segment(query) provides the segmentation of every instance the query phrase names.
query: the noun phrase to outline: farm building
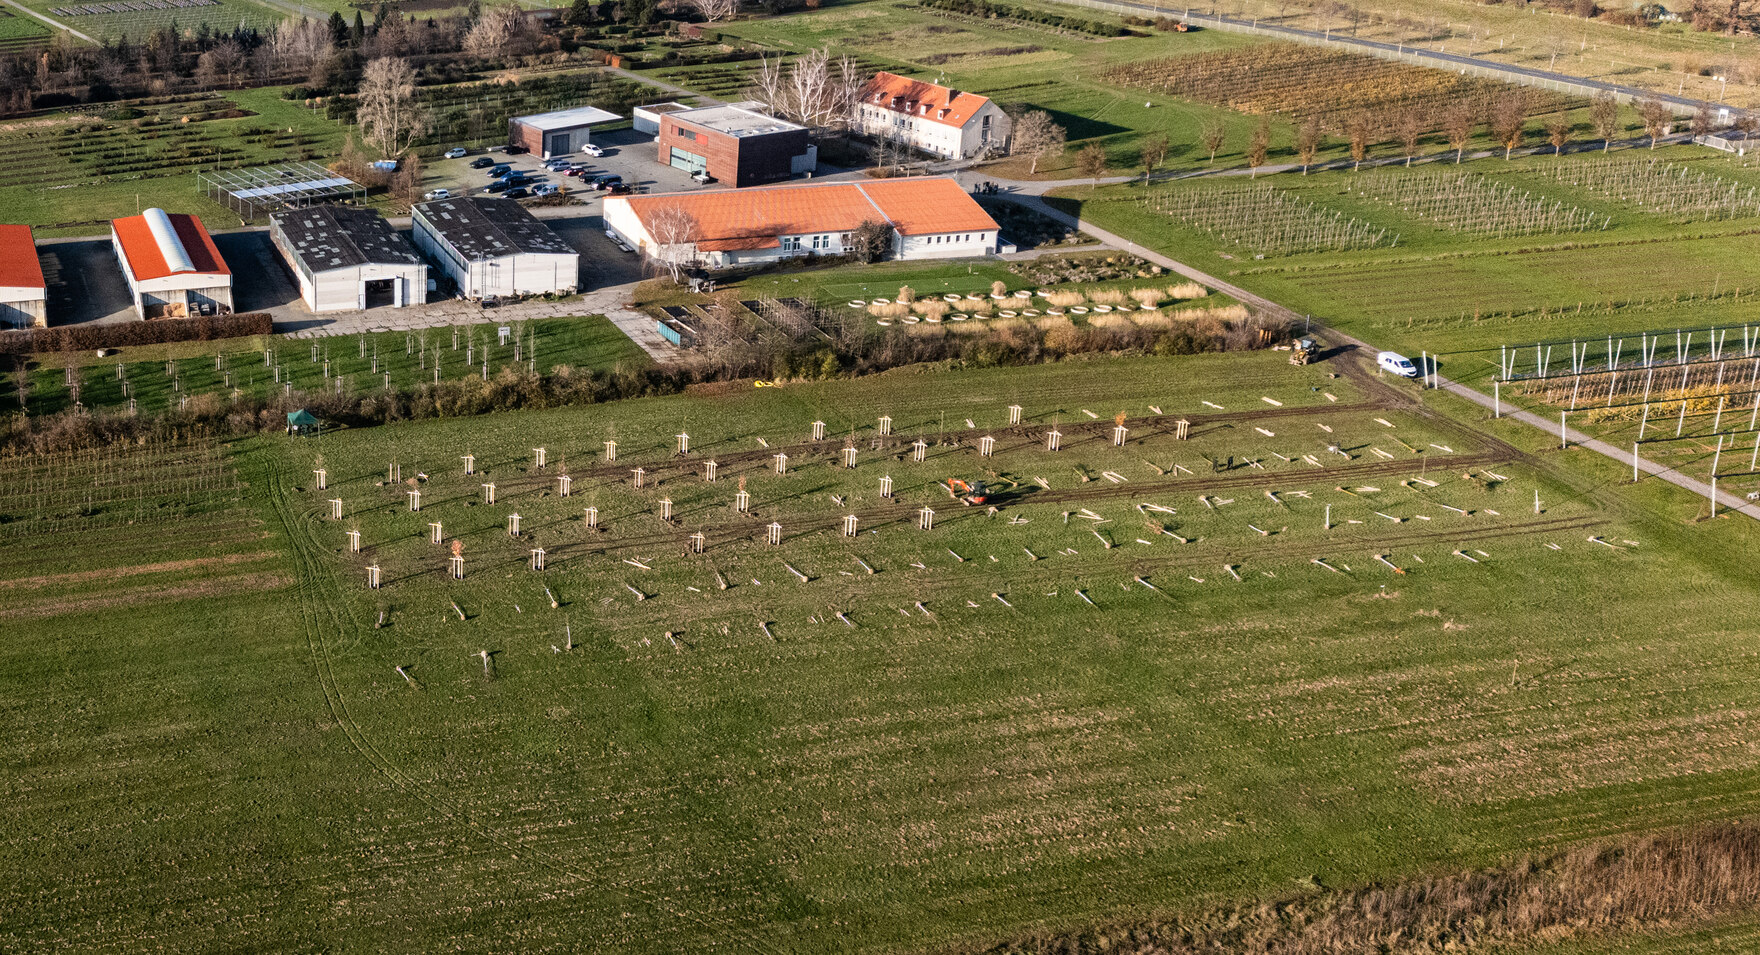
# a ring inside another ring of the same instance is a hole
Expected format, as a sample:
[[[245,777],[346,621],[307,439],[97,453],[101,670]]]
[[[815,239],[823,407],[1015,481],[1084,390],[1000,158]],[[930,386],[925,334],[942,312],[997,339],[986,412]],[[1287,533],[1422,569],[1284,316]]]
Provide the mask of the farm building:
[[[863,90],[856,108],[857,127],[866,134],[950,159],[970,158],[1006,148],[1012,127],[1011,119],[988,97],[879,71]]]
[[[618,115],[592,107],[579,107],[568,110],[511,118],[509,132],[509,144],[522,147],[534,154],[545,158],[573,153],[589,142],[591,126],[620,119]]]
[[[303,300],[311,311],[318,312],[420,304],[426,300],[427,266],[409,239],[392,228],[376,211],[322,204],[304,209],[279,212],[271,215],[270,238],[297,276]]]
[[[471,298],[574,292],[579,284],[579,252],[516,201],[484,197],[463,197],[419,204],[412,209],[415,245],[455,283],[461,296]]]
[[[737,188],[771,183],[815,170],[818,148],[810,144],[808,131],[804,127],[736,106],[715,106],[667,113],[659,115],[658,162],[694,173],[702,172]]]
[[[632,114],[632,127],[637,133],[658,136],[661,117],[665,115],[689,110],[693,108],[679,102],[663,102],[635,108]]]
[[[839,255],[851,246],[852,235],[866,223],[880,223],[891,231],[890,254],[901,259],[979,256],[995,252],[999,242],[998,225],[952,178],[917,178],[857,182],[804,184],[738,191],[711,191],[643,196],[616,196],[605,199],[604,218],[608,231],[644,255],[716,268],[772,261],[802,255]]]
[[[142,319],[222,314],[233,311],[232,274],[199,218],[185,214],[170,214],[154,207],[137,216],[112,220],[112,242],[133,298],[135,310]]]
[[[46,283],[36,251],[31,228],[23,225],[0,225],[0,327],[47,326],[47,302]]]

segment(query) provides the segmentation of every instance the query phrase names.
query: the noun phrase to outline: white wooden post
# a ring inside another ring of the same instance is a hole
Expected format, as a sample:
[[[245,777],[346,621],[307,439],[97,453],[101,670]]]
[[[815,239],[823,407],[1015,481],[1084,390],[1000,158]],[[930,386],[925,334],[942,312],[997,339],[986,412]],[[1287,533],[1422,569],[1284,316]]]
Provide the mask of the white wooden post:
[[[882,436],[889,436],[892,432],[893,418],[888,415],[883,415],[878,420],[878,434]]]
[[[616,461],[616,453],[617,443],[614,439],[604,442],[606,451],[606,461],[609,463]]]
[[[735,506],[737,512],[744,513],[748,511],[750,498],[749,493],[742,489],[735,494]]]
[[[858,517],[852,514],[844,516],[843,525],[843,535],[847,537],[853,537],[857,536]]]
[[[856,466],[856,455],[857,449],[853,447],[847,447],[843,449],[843,464],[846,469],[854,469]]]
[[[926,506],[919,510],[919,525],[921,530],[931,530],[933,526],[934,510]]]
[[[313,471],[315,477],[317,490],[327,490],[327,470],[323,468],[319,468]]]
[[[890,476],[883,476],[880,480],[880,496],[883,498],[892,498],[893,480]]]
[[[781,545],[782,526],[777,522],[772,522],[768,527],[768,542],[772,545]]]
[[[984,436],[979,439],[979,445],[978,449],[981,456],[989,457],[994,455],[994,451],[995,439],[990,436]]]
[[[563,497],[567,497],[571,495],[572,477],[566,474],[563,474],[558,476],[559,496]]]
[[[1060,431],[1054,429],[1046,434],[1046,450],[1054,452],[1060,450],[1061,435]]]
[[[421,493],[419,489],[412,489],[408,491],[410,512],[419,512],[421,508],[420,503]]]
[[[586,508],[584,514],[586,526],[590,529],[596,529],[598,526],[598,520],[599,516],[597,506]]]
[[[814,421],[812,424],[812,440],[817,441],[824,440],[826,425],[824,421]]]
[[[492,483],[485,483],[481,485],[484,493],[484,503],[487,505],[495,505],[495,485]]]
[[[779,475],[786,474],[788,457],[786,453],[778,453],[774,458],[776,471]]]
[[[661,515],[663,521],[670,521],[672,517],[672,509],[673,503],[668,497],[660,501],[662,510]]]
[[[926,459],[926,451],[927,445],[925,441],[918,439],[912,444],[913,452],[913,460],[920,463]]]
[[[534,548],[531,552],[531,569],[535,571],[542,571],[545,567],[545,551],[541,548]]]
[[[1187,440],[1189,437],[1189,428],[1190,424],[1189,420],[1183,418],[1175,422],[1176,429],[1175,434],[1176,440]]]
[[[693,552],[699,554],[704,553],[705,541],[705,535],[701,532],[697,532],[690,536],[691,547]]]
[[[474,455],[467,454],[462,456],[461,455],[464,466],[464,475],[471,476],[475,474],[474,466],[475,460]]]
[[[519,514],[516,512],[509,515],[508,524],[508,532],[509,536],[516,537],[520,536],[520,523],[521,519]]]
[[[644,486],[645,474],[645,468],[639,467],[632,470],[633,484],[634,488],[640,489]]]
[[[381,583],[381,568],[376,563],[367,568],[368,585],[369,589],[380,589]]]
[[[547,452],[545,447],[539,447],[533,449],[535,461],[535,467],[541,470],[545,468],[547,463]]]
[[[1113,432],[1113,442],[1114,446],[1121,447],[1125,445],[1128,429],[1121,425],[1117,425]]]
[[[338,520],[342,518],[343,504],[342,499],[332,499],[328,502],[331,504],[332,519]]]
[[[683,455],[689,453],[689,434],[685,432],[681,432],[674,436],[678,439],[678,454]]]
[[[430,537],[432,543],[437,544],[443,543],[443,523],[438,521],[428,523],[431,532]]]
[[[388,483],[401,483],[401,471],[400,464],[393,462],[388,464]]]
[[[706,481],[712,483],[716,481],[718,464],[712,460],[705,463],[705,477]]]
[[[464,558],[460,555],[455,555],[449,558],[449,568],[451,575],[454,579],[463,579],[465,575],[464,564]]]
[[[1022,415],[1022,406],[1016,404],[1008,407],[1009,415],[1009,423],[1011,426],[1020,424]]]
[[[359,553],[361,550],[361,532],[357,529],[352,529],[347,532],[349,540],[350,553]]]

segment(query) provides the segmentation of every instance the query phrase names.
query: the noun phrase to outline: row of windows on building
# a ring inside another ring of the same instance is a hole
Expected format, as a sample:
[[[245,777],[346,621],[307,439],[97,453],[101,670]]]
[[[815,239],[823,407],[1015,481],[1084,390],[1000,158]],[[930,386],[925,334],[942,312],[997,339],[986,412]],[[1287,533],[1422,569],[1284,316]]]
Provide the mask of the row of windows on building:
[[[829,251],[835,248],[848,248],[851,243],[851,233],[843,233],[834,244],[832,234],[820,234],[808,236],[786,236],[781,238],[781,250],[787,252],[802,251],[804,247],[814,251]],[[927,237],[926,241],[931,244],[970,242],[973,234],[965,234],[938,234]]]

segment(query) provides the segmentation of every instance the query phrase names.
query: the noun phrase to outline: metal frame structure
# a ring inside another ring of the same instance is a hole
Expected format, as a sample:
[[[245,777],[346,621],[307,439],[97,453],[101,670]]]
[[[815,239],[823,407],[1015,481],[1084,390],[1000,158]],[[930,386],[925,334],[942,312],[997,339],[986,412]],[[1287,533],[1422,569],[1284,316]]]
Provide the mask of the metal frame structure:
[[[217,203],[224,205],[248,221],[255,221],[258,215],[285,209],[296,209],[327,201],[364,199],[367,191],[365,187],[315,162],[295,161],[275,165],[242,169],[218,169],[199,172],[198,179],[206,194]]]

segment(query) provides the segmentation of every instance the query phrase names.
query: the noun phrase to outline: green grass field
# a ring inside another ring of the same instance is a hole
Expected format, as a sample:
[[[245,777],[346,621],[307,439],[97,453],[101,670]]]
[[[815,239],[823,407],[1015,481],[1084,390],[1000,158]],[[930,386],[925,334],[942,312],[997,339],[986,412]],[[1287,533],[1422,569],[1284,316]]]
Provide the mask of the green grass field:
[[[175,27],[184,31],[194,31],[204,23],[217,32],[228,33],[242,26],[265,30],[287,18],[287,13],[272,6],[247,0],[220,0],[214,4],[196,7],[73,15],[53,12],[59,8],[83,6],[63,0],[19,0],[22,5],[46,15],[65,25],[102,41],[125,36],[138,43],[156,29]]]
[[[494,377],[508,367],[539,368],[546,372],[559,365],[602,371],[642,368],[651,362],[643,351],[604,317],[594,316],[513,323],[509,342],[500,345],[494,324],[445,327],[411,333],[393,332],[303,340],[279,336],[131,347],[103,360],[81,352],[70,362],[60,354],[41,355],[30,372],[30,383],[23,406],[32,414],[50,414],[70,409],[76,400],[91,410],[126,408],[131,397],[140,413],[153,414],[177,408],[184,399],[204,395],[225,396],[237,392],[265,397],[284,391],[312,394],[342,393],[368,395],[386,386],[404,390],[439,378]],[[10,377],[0,387],[0,405],[19,408],[18,382]],[[72,381],[66,369],[78,368]]]
[[[1616,467],[1520,428],[1329,362],[1293,370],[1275,353],[1173,359],[1097,359],[1024,369],[893,373],[854,381],[711,389],[676,397],[336,432],[316,440],[269,438],[4,463],[0,616],[22,625],[0,653],[0,724],[17,743],[0,758],[0,786],[16,822],[0,840],[6,946],[28,948],[278,947],[780,951],[929,950],[1070,924],[1387,877],[1748,809],[1758,768],[1746,743],[1749,522],[1690,522],[1694,503],[1654,482],[1619,491]],[[981,477],[1005,494],[999,514],[950,502],[936,480]],[[448,547],[428,542],[431,521],[463,549],[465,580],[446,579]],[[1109,441],[1116,412],[1130,430],[1125,448]],[[752,513],[732,506],[743,481]]]

